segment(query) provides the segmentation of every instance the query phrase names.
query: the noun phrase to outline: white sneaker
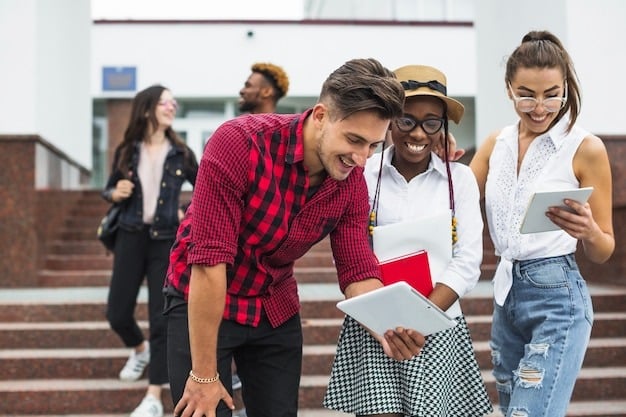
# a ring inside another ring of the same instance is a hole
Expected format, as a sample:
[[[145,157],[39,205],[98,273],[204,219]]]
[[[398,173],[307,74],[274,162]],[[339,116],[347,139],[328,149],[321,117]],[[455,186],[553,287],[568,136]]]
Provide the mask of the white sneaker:
[[[130,417],[163,417],[163,406],[160,400],[151,394],[147,394],[139,405],[130,415]]]
[[[144,351],[137,353],[133,350],[125,365],[122,369],[119,374],[119,378],[123,381],[136,381],[142,376],[146,366],[150,363],[150,352],[149,343],[145,342],[145,347]]]

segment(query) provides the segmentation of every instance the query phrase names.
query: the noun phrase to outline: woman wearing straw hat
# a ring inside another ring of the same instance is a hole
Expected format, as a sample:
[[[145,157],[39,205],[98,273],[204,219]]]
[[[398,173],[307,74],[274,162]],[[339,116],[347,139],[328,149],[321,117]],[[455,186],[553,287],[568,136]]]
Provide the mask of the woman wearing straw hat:
[[[459,306],[458,299],[474,287],[479,277],[482,258],[482,237],[483,227],[476,181],[468,166],[450,161],[447,153],[440,159],[435,151],[448,149],[448,119],[459,124],[464,112],[463,104],[447,96],[446,76],[436,68],[420,65],[409,65],[397,69],[395,73],[405,90],[404,116],[391,122],[390,130],[392,145],[368,160],[365,171],[370,199],[372,226],[396,223],[444,212],[450,213],[451,227],[440,232],[450,235],[453,251],[452,259],[441,274],[433,277],[434,287],[428,298],[458,321],[455,327],[427,336],[425,345],[420,354],[408,360],[398,361],[390,357],[380,337],[369,332],[350,317],[346,317],[342,329],[329,385],[324,401],[325,407],[359,415],[479,417],[490,413],[492,409],[476,360],[467,324]]]
[[[580,107],[580,89],[571,59],[558,38],[548,31],[531,31],[524,36],[521,43],[508,58],[505,75],[505,88],[519,118],[517,122],[489,136],[478,150],[470,165],[484,194],[490,234],[500,260],[494,276],[494,308],[491,341],[494,372],[501,410],[507,416],[521,415],[558,417],[565,416],[577,376],[580,370],[590,336],[593,319],[591,299],[585,282],[578,269],[574,256],[579,240],[586,258],[595,263],[605,263],[613,252],[615,244],[612,225],[611,174],[606,148],[600,139],[576,125]],[[519,227],[533,191],[590,187],[594,188],[587,204],[571,200],[564,200],[570,211],[551,206],[546,216],[561,229],[542,233],[522,234]]]

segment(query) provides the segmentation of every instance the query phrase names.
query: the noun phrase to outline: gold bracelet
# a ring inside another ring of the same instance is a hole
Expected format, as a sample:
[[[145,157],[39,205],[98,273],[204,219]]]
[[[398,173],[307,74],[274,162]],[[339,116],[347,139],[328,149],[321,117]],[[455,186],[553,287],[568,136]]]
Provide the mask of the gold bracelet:
[[[216,382],[219,380],[219,373],[216,373],[215,377],[209,378],[201,378],[195,375],[191,369],[188,376],[195,382],[201,384],[208,384]]]

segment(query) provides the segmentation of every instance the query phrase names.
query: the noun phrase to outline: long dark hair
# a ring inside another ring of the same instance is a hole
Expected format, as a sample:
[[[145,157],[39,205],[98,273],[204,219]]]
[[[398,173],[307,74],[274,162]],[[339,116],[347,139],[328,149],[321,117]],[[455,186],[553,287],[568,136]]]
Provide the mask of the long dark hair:
[[[133,100],[130,119],[129,123],[125,131],[123,140],[118,147],[119,149],[119,156],[116,168],[125,176],[128,174],[132,157],[136,144],[142,141],[149,128],[155,131],[158,127],[158,122],[155,114],[155,110],[159,103],[161,95],[167,88],[161,85],[153,85],[137,93]],[[169,126],[165,131],[165,136],[171,141],[174,146],[182,148],[185,154],[185,162],[188,158],[188,150],[182,138]]]
[[[567,84],[567,101],[565,105],[559,112],[553,124],[560,120],[570,110],[570,120],[567,130],[571,130],[575,123],[580,112],[581,102],[581,96],[579,84],[572,60],[559,39],[549,31],[531,31],[524,36],[520,44],[509,57],[506,64],[505,83],[509,84],[519,68],[559,68],[564,76]]]

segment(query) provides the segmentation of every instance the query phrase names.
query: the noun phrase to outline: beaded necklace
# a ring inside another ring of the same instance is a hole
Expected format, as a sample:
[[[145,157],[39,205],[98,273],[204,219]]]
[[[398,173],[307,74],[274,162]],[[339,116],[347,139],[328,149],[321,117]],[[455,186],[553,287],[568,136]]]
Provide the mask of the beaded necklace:
[[[454,192],[450,167],[448,149],[448,134],[447,117],[444,121],[445,128],[444,151],[445,164],[446,168],[449,194],[449,205],[451,212],[451,231],[452,245],[456,244],[458,240],[457,227],[457,221],[455,213]],[[381,152],[380,164],[374,196],[371,210],[369,214],[369,221],[368,230],[371,238],[377,225],[377,216],[383,167],[385,144],[383,141]]]

